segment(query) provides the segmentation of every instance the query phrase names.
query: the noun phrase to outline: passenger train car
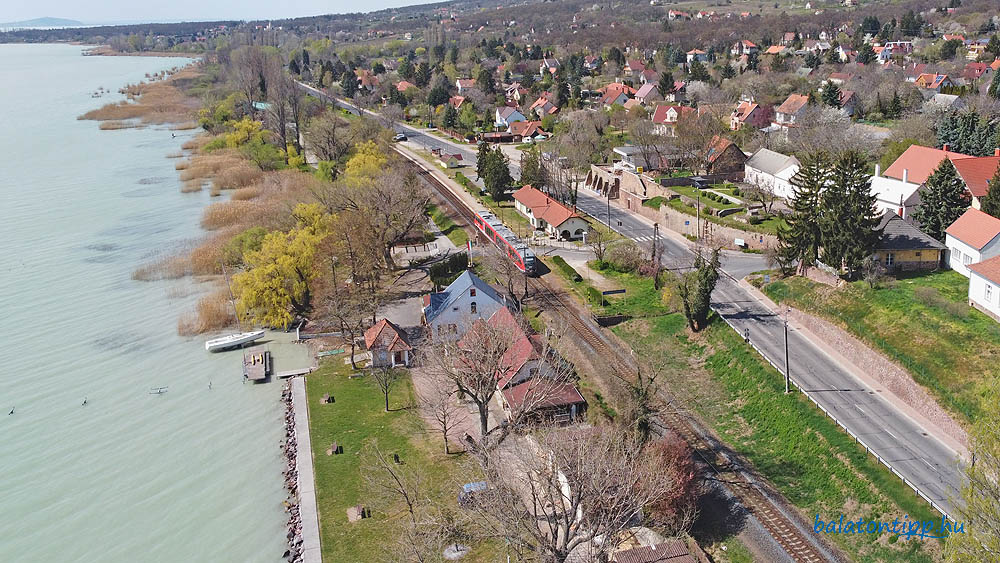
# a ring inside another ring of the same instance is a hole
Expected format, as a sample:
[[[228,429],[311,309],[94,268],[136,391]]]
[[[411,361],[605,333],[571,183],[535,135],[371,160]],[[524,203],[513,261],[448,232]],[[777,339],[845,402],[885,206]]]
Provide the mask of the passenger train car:
[[[535,273],[536,267],[536,256],[526,243],[521,240],[494,215],[486,211],[476,211],[474,223],[477,229],[500,249],[505,252],[510,260],[522,271],[530,275]]]

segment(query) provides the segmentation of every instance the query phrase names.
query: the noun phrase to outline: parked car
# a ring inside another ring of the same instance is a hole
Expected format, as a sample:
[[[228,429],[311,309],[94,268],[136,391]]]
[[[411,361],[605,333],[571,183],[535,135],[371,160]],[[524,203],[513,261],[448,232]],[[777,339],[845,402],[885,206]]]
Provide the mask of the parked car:
[[[481,493],[487,490],[487,483],[483,481],[478,482],[468,483],[462,486],[462,492],[459,493],[458,498],[459,507],[467,508],[471,507],[476,495]]]
[[[407,141],[407,138],[408,139],[406,135],[402,133],[398,133],[398,134],[394,136],[393,140],[396,142],[400,142]]]

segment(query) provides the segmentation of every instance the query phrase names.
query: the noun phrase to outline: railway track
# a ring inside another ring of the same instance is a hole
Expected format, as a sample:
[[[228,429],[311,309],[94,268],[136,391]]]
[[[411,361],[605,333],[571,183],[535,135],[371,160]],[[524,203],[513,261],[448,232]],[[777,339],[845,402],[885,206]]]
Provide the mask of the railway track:
[[[807,535],[795,521],[796,517],[776,499],[778,495],[768,490],[761,479],[755,477],[744,462],[728,452],[721,443],[700,427],[693,417],[682,409],[679,402],[667,392],[661,390],[660,397],[669,408],[662,409],[655,423],[659,434],[669,431],[679,436],[688,443],[707,469],[709,479],[715,480],[726,487],[759,522],[775,541],[794,561],[803,562],[838,561],[839,557]],[[609,365],[615,377],[629,382],[636,373],[637,365],[632,357],[606,339],[599,328],[585,321],[580,309],[565,292],[554,290],[548,282],[539,278],[528,278],[533,298],[538,299],[563,320],[572,331]],[[420,174],[464,221],[470,228],[473,224],[474,213],[467,204],[418,163],[413,161]],[[477,237],[482,237],[474,227]]]

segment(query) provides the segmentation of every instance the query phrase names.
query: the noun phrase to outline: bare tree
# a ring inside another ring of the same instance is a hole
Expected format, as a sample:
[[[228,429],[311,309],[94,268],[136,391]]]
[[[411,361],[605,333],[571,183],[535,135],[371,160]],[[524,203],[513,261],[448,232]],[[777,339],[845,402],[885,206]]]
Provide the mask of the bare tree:
[[[265,53],[258,46],[243,46],[233,51],[230,58],[231,63],[230,68],[232,79],[238,89],[245,98],[249,109],[253,111],[253,103],[266,94]]]
[[[752,202],[759,203],[762,207],[765,213],[772,214],[774,204],[779,198],[774,187],[773,181],[766,179],[762,179],[757,182],[750,184],[742,192],[745,197]]]
[[[266,58],[268,62],[265,69],[267,76],[268,90],[267,95],[269,104],[266,114],[269,127],[277,135],[281,150],[286,150],[288,146],[288,124],[292,117],[292,108],[289,100],[298,94],[298,89],[294,82],[274,58]]]
[[[596,228],[592,228],[588,230],[586,241],[588,246],[593,252],[597,261],[603,262],[609,246],[614,239],[610,231]]]
[[[389,397],[391,389],[393,385],[399,376],[398,372],[394,369],[382,366],[383,367],[374,367],[371,371],[372,378],[384,396],[385,411],[389,413]]]
[[[714,138],[724,133],[724,127],[720,121],[710,114],[699,115],[693,114],[679,118],[675,128],[676,137],[673,141],[681,156],[682,160],[691,171],[697,174],[707,170],[712,152]]]
[[[522,302],[528,295],[527,274],[521,271],[504,252],[492,246],[487,246],[482,265],[496,276],[497,281],[504,289],[508,297],[514,305],[514,309],[519,310]]]
[[[351,139],[349,135],[348,122],[334,110],[328,110],[310,121],[309,125],[305,132],[305,138],[310,148],[320,160],[331,161],[336,161],[347,155],[351,147]]]
[[[394,132],[396,124],[403,119],[403,109],[397,104],[389,104],[382,108],[379,114],[379,121],[384,128]]]
[[[662,157],[664,152],[665,140],[658,127],[650,119],[641,119],[632,121],[629,127],[629,135],[632,142],[639,150],[645,166],[649,169],[659,169],[662,165]]]
[[[490,490],[476,498],[475,508],[480,516],[477,520],[487,535],[504,538],[520,556],[532,554],[535,559],[560,563],[567,561],[572,554],[584,560],[603,560],[616,545],[612,540],[624,529],[641,523],[643,508],[666,497],[674,483],[664,477],[664,469],[658,465],[663,457],[647,455],[639,445],[633,442],[628,432],[611,426],[591,428],[570,428],[546,431],[534,437],[525,437],[493,452],[486,458],[483,468]]]
[[[377,441],[373,439],[367,442],[362,451],[362,457],[365,461],[362,467],[363,478],[368,489],[376,498],[387,504],[394,500],[401,500],[406,507],[410,522],[415,525],[418,518],[418,512],[423,495],[423,481],[421,476],[418,472],[410,470],[408,465],[398,464],[379,448]]]
[[[420,400],[425,410],[435,422],[438,429],[441,433],[444,444],[445,453],[450,455],[449,437],[450,433],[466,420],[465,413],[458,404],[456,387],[449,378],[431,377],[429,388],[420,393]]]

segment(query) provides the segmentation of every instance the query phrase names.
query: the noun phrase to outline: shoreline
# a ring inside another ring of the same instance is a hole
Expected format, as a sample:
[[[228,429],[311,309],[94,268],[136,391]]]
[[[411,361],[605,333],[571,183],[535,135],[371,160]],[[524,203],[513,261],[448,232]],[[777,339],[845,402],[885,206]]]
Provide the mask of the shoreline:
[[[98,45],[82,51],[81,56],[123,56],[146,57],[171,57],[200,59],[204,58],[204,53],[188,53],[165,51],[120,52],[114,50],[108,45]],[[83,46],[83,43],[70,42],[69,44]]]
[[[285,419],[286,437],[282,447],[286,461],[285,482],[290,497],[285,501],[289,515],[287,536],[289,549],[282,556],[291,563],[318,563],[322,561],[319,534],[319,530],[308,416],[308,410],[304,377],[294,377],[283,387],[281,399],[286,405]]]

